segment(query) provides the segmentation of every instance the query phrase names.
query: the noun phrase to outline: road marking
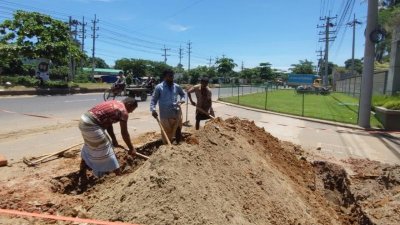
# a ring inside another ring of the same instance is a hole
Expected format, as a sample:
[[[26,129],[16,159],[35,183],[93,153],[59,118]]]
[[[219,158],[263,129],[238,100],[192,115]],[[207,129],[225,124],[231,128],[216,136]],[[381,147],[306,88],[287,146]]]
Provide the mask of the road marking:
[[[68,100],[64,101],[65,103],[78,102],[92,101],[96,101],[98,99],[82,99],[78,100]]]

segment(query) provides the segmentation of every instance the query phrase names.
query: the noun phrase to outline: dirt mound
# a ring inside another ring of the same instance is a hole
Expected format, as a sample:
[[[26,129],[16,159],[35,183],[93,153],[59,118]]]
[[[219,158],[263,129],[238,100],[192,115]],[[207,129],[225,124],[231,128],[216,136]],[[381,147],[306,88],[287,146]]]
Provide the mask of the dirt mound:
[[[145,224],[327,224],[344,224],[346,221],[334,204],[332,205],[314,189],[315,185],[314,168],[303,158],[283,148],[280,142],[262,129],[257,127],[254,123],[233,118],[225,121],[215,120],[206,124],[205,128],[195,133],[187,139],[187,143],[170,148],[163,145],[152,157],[133,173],[127,175],[111,185],[96,192],[97,199],[91,203],[90,214],[97,218]]]

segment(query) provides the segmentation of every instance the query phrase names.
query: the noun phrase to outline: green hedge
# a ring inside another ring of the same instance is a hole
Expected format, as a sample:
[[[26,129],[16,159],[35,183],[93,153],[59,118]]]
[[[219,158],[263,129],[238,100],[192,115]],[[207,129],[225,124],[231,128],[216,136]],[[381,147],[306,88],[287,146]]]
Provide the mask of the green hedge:
[[[388,109],[396,110],[400,110],[400,96],[393,96],[382,95],[378,96],[373,96],[372,102],[374,107],[380,106]]]
[[[26,76],[0,76],[0,81],[2,85],[5,85],[6,82],[10,82],[13,86],[15,85],[19,85],[27,87],[35,87],[39,85],[39,80],[34,77]]]
[[[395,110],[400,110],[400,101],[390,101],[386,102],[383,106],[385,108]]]
[[[37,78],[28,76],[0,76],[0,81],[1,85],[5,85],[7,83],[5,82],[10,82],[13,86],[20,85],[18,86],[33,87],[39,87],[40,82]],[[47,81],[40,87],[55,88],[68,88],[68,82],[62,81]]]

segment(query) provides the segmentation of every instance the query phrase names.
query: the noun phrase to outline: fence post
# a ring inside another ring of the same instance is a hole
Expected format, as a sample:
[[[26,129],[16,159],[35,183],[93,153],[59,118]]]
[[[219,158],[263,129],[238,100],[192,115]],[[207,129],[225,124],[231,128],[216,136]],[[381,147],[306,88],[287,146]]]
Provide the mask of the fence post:
[[[221,83],[219,81],[218,92],[218,101],[220,98],[220,93]]]
[[[266,96],[265,97],[265,111],[267,109],[267,105],[268,93],[268,86],[266,86],[265,89]]]
[[[233,96],[233,90],[234,86],[232,85],[234,85],[232,81],[231,88],[232,88],[232,92],[231,96]]]
[[[303,91],[302,96],[302,117],[304,117],[304,100],[305,94]]]
[[[239,104],[240,92],[240,85],[238,85],[238,94],[237,92],[238,95],[237,104]]]

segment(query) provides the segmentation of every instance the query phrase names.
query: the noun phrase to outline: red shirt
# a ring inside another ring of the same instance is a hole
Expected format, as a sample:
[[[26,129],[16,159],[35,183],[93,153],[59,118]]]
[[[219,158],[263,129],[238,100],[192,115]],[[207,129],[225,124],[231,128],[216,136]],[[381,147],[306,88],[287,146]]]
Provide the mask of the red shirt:
[[[115,100],[111,101],[108,101],[101,103],[97,105],[88,111],[91,113],[91,114],[101,127],[106,128],[113,124],[114,123],[116,123],[120,121],[127,121],[129,116],[124,104],[122,102]]]

